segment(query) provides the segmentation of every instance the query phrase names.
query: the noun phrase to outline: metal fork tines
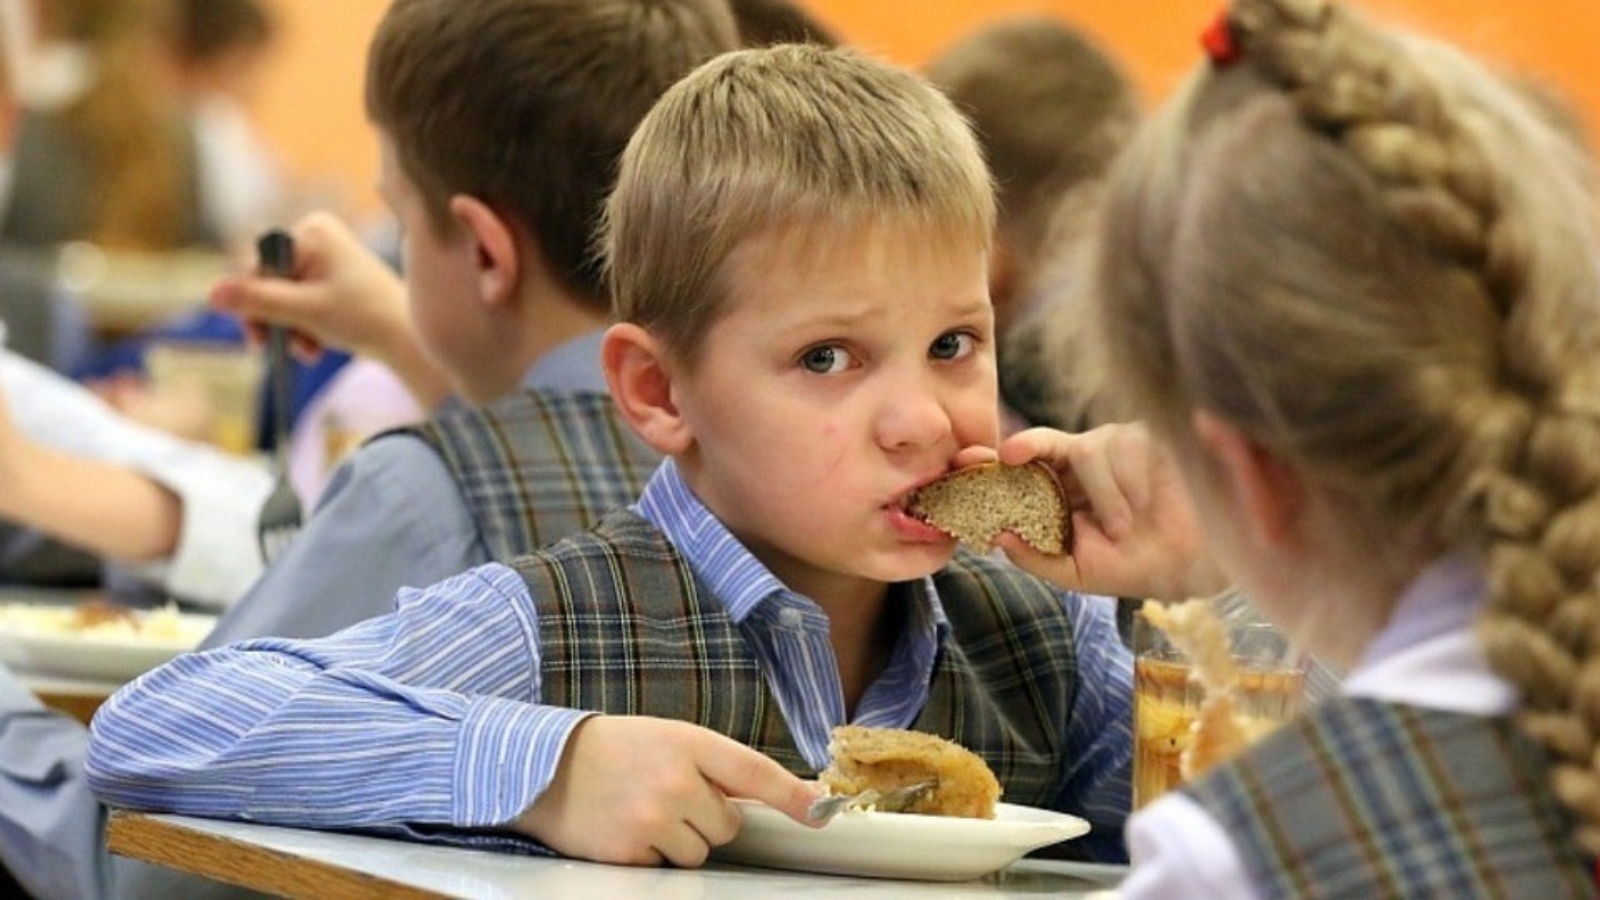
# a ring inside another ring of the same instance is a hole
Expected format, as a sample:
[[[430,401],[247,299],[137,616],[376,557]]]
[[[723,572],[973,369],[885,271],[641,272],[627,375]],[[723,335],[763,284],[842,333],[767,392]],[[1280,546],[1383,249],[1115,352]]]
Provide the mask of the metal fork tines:
[[[282,326],[272,325],[267,328],[267,373],[273,432],[273,462],[276,484],[263,506],[258,522],[258,537],[264,561],[270,564],[283,550],[299,530],[303,518],[300,502],[288,478],[287,461],[290,439],[290,408],[294,375],[288,350],[288,330]],[[287,278],[293,274],[293,245],[290,236],[282,230],[274,229],[262,235],[257,244],[261,272],[266,275]]]
[[[825,823],[841,812],[848,810],[870,808],[874,811],[887,812],[903,812],[909,805],[932,791],[935,785],[931,780],[903,786],[885,791],[870,789],[854,794],[831,794],[820,797],[812,802],[808,814],[811,821],[820,824]]]

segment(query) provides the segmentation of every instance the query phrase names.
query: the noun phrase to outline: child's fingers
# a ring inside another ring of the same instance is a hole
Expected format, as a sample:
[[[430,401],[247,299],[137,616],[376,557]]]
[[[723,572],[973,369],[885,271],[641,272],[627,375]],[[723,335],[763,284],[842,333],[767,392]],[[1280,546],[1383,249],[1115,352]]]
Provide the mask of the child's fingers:
[[[713,843],[697,829],[693,822],[686,820],[666,828],[654,835],[652,849],[667,864],[681,868],[698,868],[704,864],[712,848],[727,840]]]
[[[758,800],[803,824],[810,824],[809,807],[816,796],[816,787],[789,772],[772,759],[747,746],[720,735],[708,733],[709,742],[705,753],[701,754],[701,772],[727,795]]]
[[[1072,455],[1072,475],[1079,494],[1103,532],[1114,538],[1127,532],[1134,518],[1134,502],[1130,493],[1138,487],[1129,487],[1119,475],[1115,454],[1106,452],[1092,452]]]
[[[952,469],[958,469],[993,461],[997,458],[994,448],[979,446],[971,446],[958,451],[952,460]]]
[[[1076,557],[1071,550],[1065,554],[1043,554],[1013,533],[1004,531],[995,539],[995,546],[1002,551],[1009,560],[1023,570],[1051,582],[1064,589],[1077,590],[1084,588],[1084,577]]]

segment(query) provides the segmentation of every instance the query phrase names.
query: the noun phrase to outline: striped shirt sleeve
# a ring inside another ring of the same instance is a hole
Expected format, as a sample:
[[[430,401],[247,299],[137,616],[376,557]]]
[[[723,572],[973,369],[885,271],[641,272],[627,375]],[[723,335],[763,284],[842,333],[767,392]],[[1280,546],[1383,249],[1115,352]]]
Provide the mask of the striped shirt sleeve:
[[[1077,689],[1064,741],[1066,767],[1056,808],[1072,811],[1094,823],[1098,847],[1090,848],[1098,858],[1114,861],[1122,859],[1121,830],[1131,810],[1133,666],[1132,654],[1118,635],[1115,618],[1115,603],[1111,598],[1067,594],[1063,597],[1072,619],[1078,670]]]
[[[91,786],[108,804],[309,827],[356,828],[446,839],[438,829],[485,829],[507,824],[534,801],[549,782],[567,739],[584,713],[534,704],[539,695],[537,629],[523,580],[509,568],[491,563],[422,590],[401,592],[397,612],[316,640],[258,639],[178,658],[118,691],[96,720],[86,768]]]

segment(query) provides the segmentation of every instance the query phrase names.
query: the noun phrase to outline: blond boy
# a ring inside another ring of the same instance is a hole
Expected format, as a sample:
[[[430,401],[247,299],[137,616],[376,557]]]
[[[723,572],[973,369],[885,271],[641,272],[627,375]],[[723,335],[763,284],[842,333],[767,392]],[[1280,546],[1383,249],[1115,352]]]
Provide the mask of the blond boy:
[[[947,100],[913,75],[846,51],[791,46],[719,56],[669,91],[631,141],[609,209],[605,245],[619,318],[603,342],[603,366],[623,417],[650,445],[669,456],[636,503],[593,529],[505,565],[491,564],[401,598],[397,612],[316,642],[254,641],[180,659],[115,696],[98,718],[88,770],[108,803],[314,827],[371,829],[439,840],[539,847],[602,861],[696,865],[739,828],[729,794],[757,797],[802,820],[831,726],[844,722],[919,728],[952,737],[985,756],[1014,802],[1067,809],[1093,819],[1113,844],[1127,810],[1131,663],[1115,636],[1108,601],[1061,593],[996,560],[957,552],[950,539],[904,513],[905,495],[967,456],[992,454],[999,432],[985,257],[995,215],[989,179],[971,135]],[[1124,575],[1109,556],[1095,562],[1109,583]]]

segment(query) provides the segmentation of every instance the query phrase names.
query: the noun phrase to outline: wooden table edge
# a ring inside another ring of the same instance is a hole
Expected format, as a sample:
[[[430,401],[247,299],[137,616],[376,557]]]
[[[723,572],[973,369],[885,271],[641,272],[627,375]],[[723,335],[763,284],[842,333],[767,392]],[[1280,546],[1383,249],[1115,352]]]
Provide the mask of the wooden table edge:
[[[386,900],[437,900],[445,895],[260,846],[221,835],[204,834],[146,814],[116,808],[110,812],[106,828],[106,847],[111,853],[246,888],[290,898],[326,898],[330,900],[363,900],[380,897]]]

